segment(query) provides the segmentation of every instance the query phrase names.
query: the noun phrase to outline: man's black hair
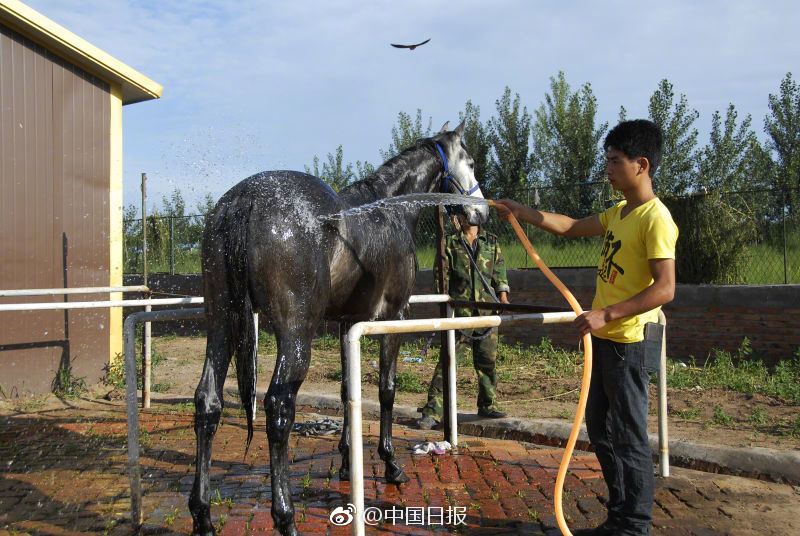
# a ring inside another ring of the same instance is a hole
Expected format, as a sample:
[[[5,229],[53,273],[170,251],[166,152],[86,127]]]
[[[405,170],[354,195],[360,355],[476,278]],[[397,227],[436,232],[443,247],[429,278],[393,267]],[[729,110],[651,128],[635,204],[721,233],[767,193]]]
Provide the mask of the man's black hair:
[[[649,175],[652,177],[661,161],[663,150],[663,135],[660,128],[652,121],[640,119],[621,122],[610,131],[606,137],[603,145],[605,152],[612,148],[622,152],[630,159],[643,157],[647,158],[650,164]]]

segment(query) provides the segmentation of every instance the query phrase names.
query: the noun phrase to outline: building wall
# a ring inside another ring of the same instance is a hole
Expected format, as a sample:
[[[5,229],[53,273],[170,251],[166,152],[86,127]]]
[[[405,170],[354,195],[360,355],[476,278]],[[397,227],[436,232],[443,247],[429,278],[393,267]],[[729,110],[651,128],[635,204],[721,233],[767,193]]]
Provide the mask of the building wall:
[[[109,85],[52,54],[41,46],[0,24],[0,209],[0,289],[108,286],[111,257],[109,242],[111,205],[109,198],[111,101]],[[0,386],[7,392],[48,392],[59,369],[71,366],[73,375],[93,382],[100,377],[109,355],[109,311],[98,309],[43,312],[0,313]],[[0,298],[3,303],[54,301],[62,298],[42,297],[38,298]],[[69,301],[81,301],[93,296],[73,295]]]
[[[688,359],[691,355],[703,362],[713,348],[735,352],[745,336],[750,339],[754,350],[766,363],[772,365],[783,359],[791,358],[800,347],[800,323],[796,320],[800,312],[800,285],[743,286],[678,285],[675,300],[664,308],[667,319],[668,351],[669,358]],[[512,302],[550,306],[557,308],[568,307],[564,299],[538,270],[508,270]],[[525,327],[501,327],[500,332],[506,343],[538,344],[542,337],[549,337],[555,344],[570,348],[578,348],[579,336],[569,324]],[[582,306],[588,309],[593,299],[596,269],[591,268],[555,269],[556,274],[574,294]],[[172,276],[161,274],[148,275],[148,283],[152,289],[176,294],[197,296],[202,294],[201,276],[197,274]],[[432,293],[432,270],[422,270],[418,276],[414,294]],[[438,317],[437,306],[412,306],[412,317]],[[168,327],[186,333],[203,329],[203,322]],[[141,284],[141,276],[129,275],[124,277],[127,285]],[[338,335],[336,324],[331,322],[320,329],[330,334]]]

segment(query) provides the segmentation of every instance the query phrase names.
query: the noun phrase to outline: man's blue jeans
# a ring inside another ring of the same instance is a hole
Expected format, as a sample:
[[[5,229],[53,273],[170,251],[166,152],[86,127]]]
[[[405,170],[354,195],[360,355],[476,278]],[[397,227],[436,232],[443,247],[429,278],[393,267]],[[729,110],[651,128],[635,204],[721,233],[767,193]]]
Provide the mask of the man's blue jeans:
[[[586,411],[586,421],[588,434],[603,472],[609,492],[607,507],[610,521],[618,527],[616,534],[635,535],[650,535],[655,484],[653,459],[647,433],[649,377],[656,370],[645,365],[644,342],[634,343],[618,343],[592,336],[593,354],[593,367]]]

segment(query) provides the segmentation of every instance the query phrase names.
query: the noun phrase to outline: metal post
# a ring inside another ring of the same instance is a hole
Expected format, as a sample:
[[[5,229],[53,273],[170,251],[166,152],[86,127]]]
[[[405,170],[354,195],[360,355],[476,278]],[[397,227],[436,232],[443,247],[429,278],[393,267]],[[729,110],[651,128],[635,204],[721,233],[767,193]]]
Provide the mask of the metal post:
[[[355,518],[352,524],[352,536],[364,536],[363,449],[362,428],[361,385],[361,359],[360,330],[351,328],[347,337],[344,338],[346,361],[348,369],[348,399],[346,408],[350,430],[350,445],[349,456],[351,491],[350,496],[351,502],[355,508]]]
[[[170,271],[170,275],[174,275],[174,218],[171,214],[169,217],[169,255]]]
[[[147,287],[147,244],[146,221],[146,173],[142,173],[141,176],[142,210],[142,255],[143,263],[142,267],[143,279],[143,285]]]
[[[450,425],[446,431],[446,439],[451,445],[454,450],[457,448],[458,442],[457,425],[458,421],[457,398],[456,386],[457,370],[455,335],[455,330],[449,330],[445,332],[446,334],[448,355],[452,357],[448,360],[449,375],[450,381],[447,386],[447,397],[450,403],[444,407],[449,411],[449,417],[448,421]],[[446,304],[447,318],[455,318],[454,308],[449,304]]]
[[[126,318],[123,329],[125,369],[126,395],[127,425],[129,468],[129,477],[131,489],[131,521],[134,529],[140,528],[143,522],[142,501],[141,471],[139,463],[139,442],[136,371],[135,329],[137,323],[141,321],[178,320],[200,317],[204,315],[204,308],[192,308],[188,309],[133,313]]]
[[[784,284],[788,283],[787,255],[787,246],[786,223],[786,191],[782,189],[782,204],[781,208],[782,220],[783,244],[783,253],[784,275]]]
[[[416,333],[430,331],[443,331],[468,328],[498,327],[502,322],[512,326],[536,323],[546,324],[572,322],[577,316],[572,312],[532,314],[425,319],[361,322],[352,325],[345,338],[345,347],[346,365],[348,369],[348,388],[349,396],[347,409],[350,428],[350,478],[351,504],[355,507],[354,518],[351,526],[353,536],[363,536],[364,531],[363,448],[361,414],[361,370],[360,337],[364,335],[394,333]]]
[[[659,310],[658,322],[664,326],[662,336],[661,355],[658,378],[658,423],[660,474],[663,477],[669,477],[670,471],[667,414],[667,369],[666,346],[666,318],[663,311]]]

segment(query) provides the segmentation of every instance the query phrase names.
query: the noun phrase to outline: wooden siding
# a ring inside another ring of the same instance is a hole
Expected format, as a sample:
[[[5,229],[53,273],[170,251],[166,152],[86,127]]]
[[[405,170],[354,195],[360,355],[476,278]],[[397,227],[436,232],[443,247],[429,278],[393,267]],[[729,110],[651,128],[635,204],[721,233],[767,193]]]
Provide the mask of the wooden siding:
[[[80,70],[9,28],[0,25],[0,289],[104,286],[109,284],[109,212],[110,88],[106,83]],[[43,393],[49,389],[59,369],[70,366],[74,377],[86,377],[87,382],[98,380],[109,354],[109,311],[99,309],[43,312],[0,313],[0,389]],[[58,297],[29,298],[30,302],[64,300]],[[70,296],[70,301],[95,300],[96,296]],[[19,298],[0,298],[4,303],[24,301]]]

